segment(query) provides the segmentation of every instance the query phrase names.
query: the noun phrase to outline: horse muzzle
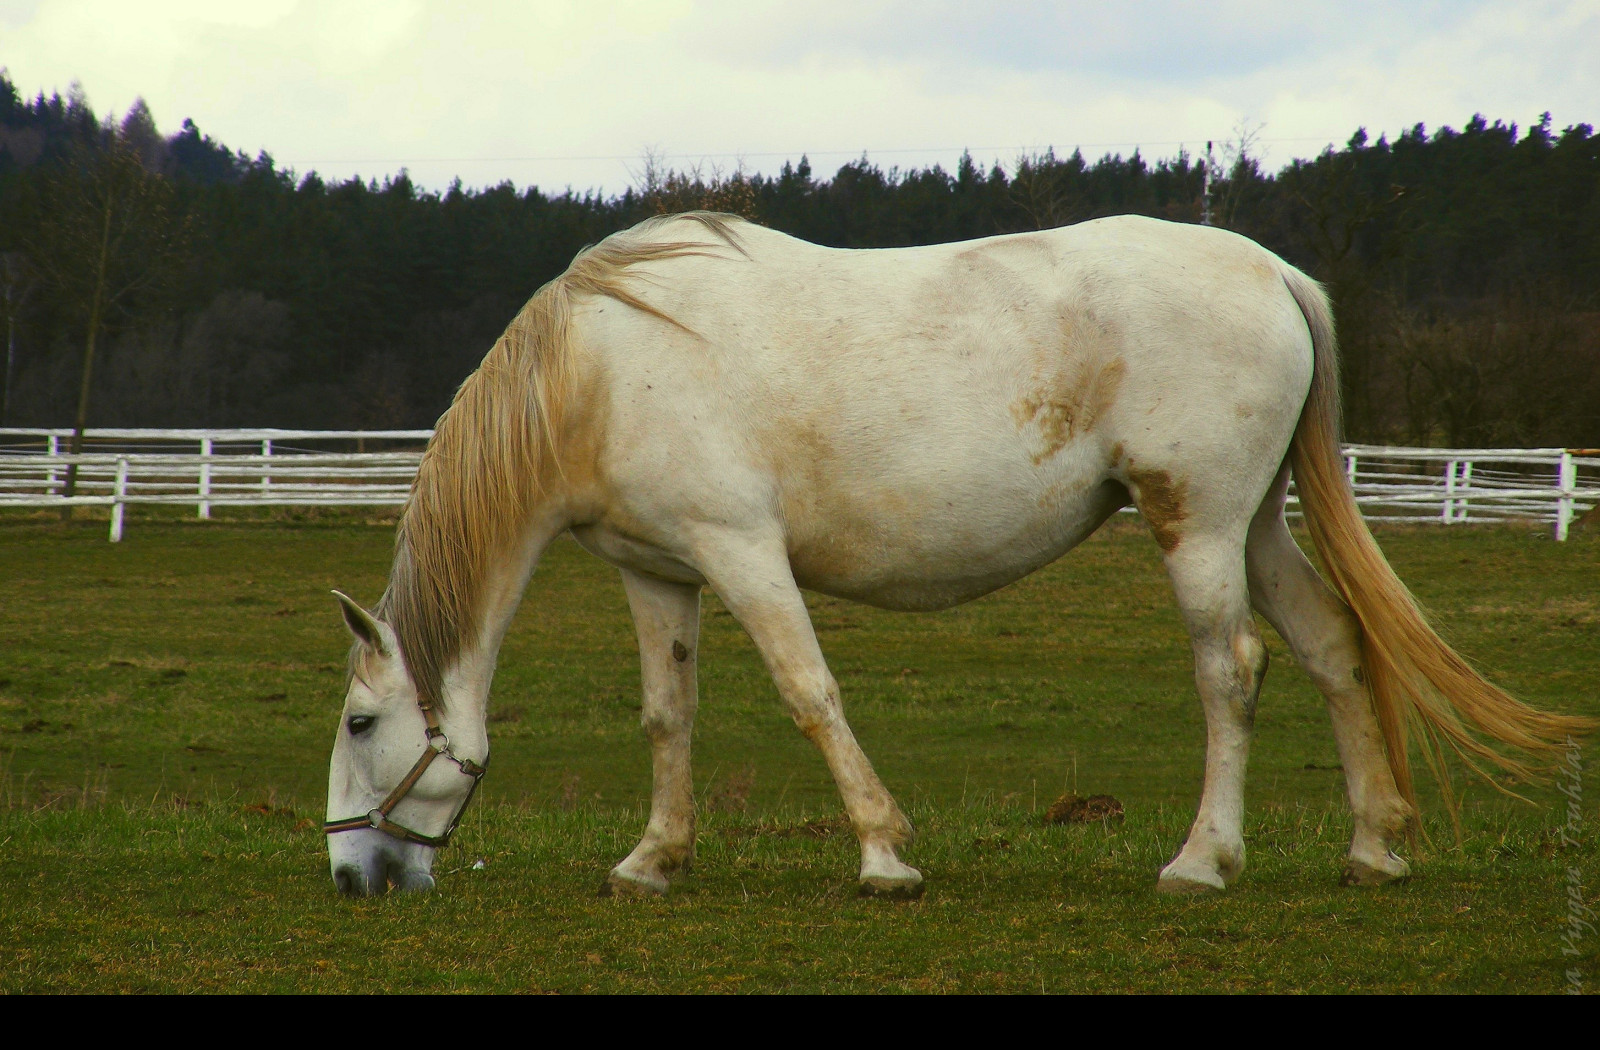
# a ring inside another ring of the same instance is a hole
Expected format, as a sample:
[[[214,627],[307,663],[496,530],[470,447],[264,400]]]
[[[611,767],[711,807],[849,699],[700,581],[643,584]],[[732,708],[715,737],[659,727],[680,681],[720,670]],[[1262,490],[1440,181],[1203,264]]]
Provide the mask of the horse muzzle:
[[[354,831],[329,838],[329,857],[334,882],[341,895],[357,898],[382,895],[392,888],[400,892],[421,892],[433,889],[436,884],[431,872],[436,851],[433,847],[399,840],[375,829]]]

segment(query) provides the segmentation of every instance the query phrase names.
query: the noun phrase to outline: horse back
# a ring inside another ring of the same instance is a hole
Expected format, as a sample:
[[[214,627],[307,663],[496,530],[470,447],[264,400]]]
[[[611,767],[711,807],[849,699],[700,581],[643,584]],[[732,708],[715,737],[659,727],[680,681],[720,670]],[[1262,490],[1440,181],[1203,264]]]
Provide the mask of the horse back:
[[[737,226],[740,253],[726,250],[654,264],[638,277],[639,294],[675,325],[602,298],[586,303],[574,327],[595,390],[593,514],[655,541],[682,544],[685,522],[718,521],[782,531],[798,579],[821,590],[892,606],[946,605],[992,590],[1054,558],[1090,532],[1144,480],[1164,472],[1168,486],[1201,495],[1243,455],[1281,463],[1309,383],[1311,357],[1303,319],[1283,285],[1284,264],[1252,242],[1222,231],[1127,217],[1042,232],[915,248],[853,251],[821,248],[760,227]]]

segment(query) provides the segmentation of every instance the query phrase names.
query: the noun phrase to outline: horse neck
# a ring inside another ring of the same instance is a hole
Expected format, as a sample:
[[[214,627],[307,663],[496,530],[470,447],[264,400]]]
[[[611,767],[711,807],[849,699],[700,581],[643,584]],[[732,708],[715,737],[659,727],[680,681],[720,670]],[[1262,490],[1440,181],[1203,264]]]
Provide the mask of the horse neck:
[[[487,701],[499,651],[521,601],[528,582],[548,544],[566,528],[565,522],[552,513],[542,513],[530,524],[521,543],[505,557],[492,562],[491,577],[485,581],[476,642],[464,647],[453,665],[444,671],[442,686],[452,709],[461,700],[466,710],[480,718],[487,716]]]
[[[587,411],[589,388],[581,369],[575,368],[566,379],[569,401],[560,416],[562,433],[555,443],[564,461],[555,465],[548,477],[527,476],[518,483],[537,486],[539,493],[531,507],[501,495],[479,513],[506,515],[514,511],[522,519],[504,553],[477,561],[464,592],[474,595],[471,611],[462,610],[461,615],[471,617],[477,630],[463,633],[463,641],[453,660],[441,668],[441,689],[447,709],[460,697],[463,708],[484,716],[497,655],[537,561],[551,541],[571,526],[576,508],[593,485],[592,471],[577,468],[594,460],[594,436]],[[465,534],[454,537],[456,548],[483,542],[482,536]],[[499,478],[514,477],[519,465],[509,462],[500,468]],[[489,413],[488,425],[495,425],[495,413]]]

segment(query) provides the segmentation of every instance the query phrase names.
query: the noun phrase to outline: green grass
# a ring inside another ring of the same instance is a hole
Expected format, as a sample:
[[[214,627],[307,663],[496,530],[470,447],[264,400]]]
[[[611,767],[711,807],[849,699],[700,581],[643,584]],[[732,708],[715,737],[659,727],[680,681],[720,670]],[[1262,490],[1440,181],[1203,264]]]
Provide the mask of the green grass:
[[[1432,848],[1408,883],[1368,893],[1335,884],[1348,834],[1341,775],[1321,702],[1274,635],[1248,790],[1250,867],[1233,891],[1211,900],[1170,900],[1153,893],[1155,871],[1179,846],[1198,794],[1205,738],[1184,636],[1151,542],[1136,525],[1108,530],[1048,570],[975,604],[935,615],[896,615],[817,598],[813,615],[858,737],[920,830],[906,857],[928,875],[928,895],[911,905],[854,898],[854,838],[838,831],[838,798],[820,760],[787,719],[750,643],[712,597],[705,602],[696,780],[706,808],[696,870],[659,903],[596,900],[595,887],[642,830],[649,757],[639,729],[637,652],[616,573],[562,540],[546,556],[503,652],[492,705],[494,769],[458,838],[439,858],[439,893],[349,903],[332,892],[318,822],[346,645],[329,587],[372,602],[382,588],[392,530],[351,516],[327,515],[300,522],[132,520],[123,545],[106,544],[103,526],[0,517],[0,990],[290,990],[1563,990],[1567,867],[1600,884],[1592,800],[1579,846],[1561,847],[1551,789],[1535,789],[1531,808],[1469,786],[1461,846],[1435,812]],[[1586,533],[1561,546],[1533,531],[1416,529],[1381,535],[1395,565],[1455,641],[1501,682],[1535,703],[1600,715],[1600,542]],[[1114,828],[1045,828],[1038,814],[1067,788],[1118,795],[1129,816]],[[1591,934],[1579,964],[1598,981]]]

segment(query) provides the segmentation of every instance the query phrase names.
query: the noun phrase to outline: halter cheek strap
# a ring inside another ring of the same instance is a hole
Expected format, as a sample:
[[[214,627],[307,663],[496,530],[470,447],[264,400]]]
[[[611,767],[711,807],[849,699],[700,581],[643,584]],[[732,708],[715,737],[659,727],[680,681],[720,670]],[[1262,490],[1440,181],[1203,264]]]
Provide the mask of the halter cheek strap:
[[[437,848],[445,846],[453,834],[487,770],[487,756],[482,764],[455,756],[450,741],[442,730],[432,705],[419,705],[426,721],[427,747],[410,770],[394,788],[379,806],[364,816],[325,822],[324,831],[327,835],[369,828],[375,829],[400,840]],[[455,763],[461,773],[472,778],[468,793],[443,833],[436,836],[428,836],[389,819],[389,814],[403,800],[431,766],[441,756]]]

